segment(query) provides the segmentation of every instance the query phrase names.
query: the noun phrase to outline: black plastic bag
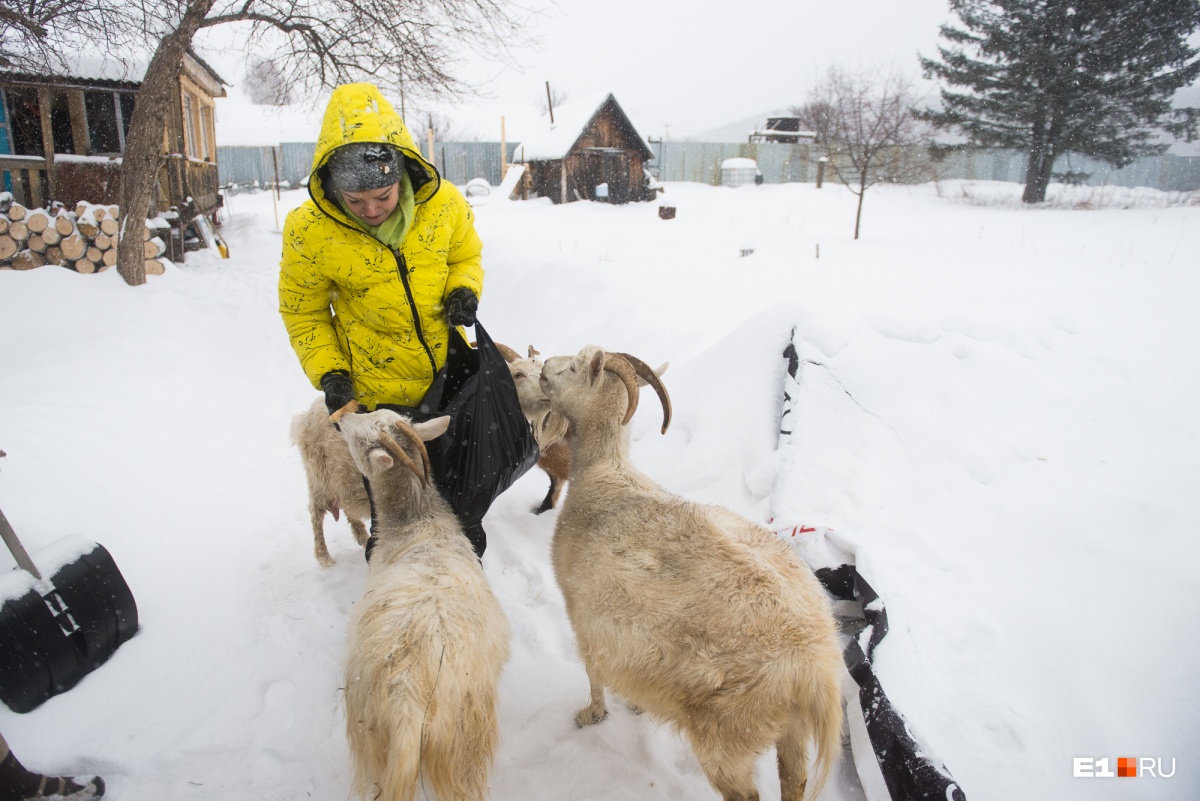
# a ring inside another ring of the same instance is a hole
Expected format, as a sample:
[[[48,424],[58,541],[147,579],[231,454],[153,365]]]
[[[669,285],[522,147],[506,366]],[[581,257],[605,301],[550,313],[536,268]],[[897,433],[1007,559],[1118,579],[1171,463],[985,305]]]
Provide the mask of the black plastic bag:
[[[540,454],[528,422],[522,413],[516,389],[506,362],[478,320],[474,328],[478,347],[472,349],[455,328],[451,329],[447,361],[416,410],[385,404],[380,407],[393,408],[422,421],[445,413],[452,418],[445,435],[426,443],[430,458],[432,478],[468,530],[478,526],[496,498],[536,464]]]

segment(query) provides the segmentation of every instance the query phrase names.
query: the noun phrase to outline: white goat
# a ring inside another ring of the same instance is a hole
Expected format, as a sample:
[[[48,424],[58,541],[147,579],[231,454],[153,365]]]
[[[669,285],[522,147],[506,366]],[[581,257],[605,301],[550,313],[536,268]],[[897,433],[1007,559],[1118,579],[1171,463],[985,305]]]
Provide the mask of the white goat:
[[[757,756],[776,745],[782,801],[801,801],[809,787],[807,753],[810,740],[815,740],[817,772],[809,796],[817,795],[840,751],[842,710],[839,680],[844,669],[829,603],[812,571],[769,531],[723,507],[699,504],[671,494],[630,465],[628,423],[637,405],[639,376],[655,387],[664,406],[664,434],[670,421],[669,397],[658,378],[641,360],[589,346],[574,357],[554,357],[545,362],[540,381],[554,408],[568,419],[571,447],[570,490],[559,514],[552,544],[553,564],[590,684],[591,702],[575,716],[579,726],[595,723],[607,716],[606,686],[641,709],[678,727],[687,737],[707,777],[725,801],[759,799],[753,775]]]
[[[313,532],[315,557],[324,568],[336,563],[328,551],[324,533],[324,518],[328,511],[337,521],[341,510],[345,512],[356,541],[360,546],[367,543],[368,533],[363,521],[370,521],[371,515],[370,503],[360,474],[344,441],[331,422],[323,398],[317,398],[309,409],[294,416],[290,430],[291,440],[300,450],[309,489],[309,508]]]
[[[354,762],[354,792],[384,801],[411,801],[419,782],[428,781],[440,801],[481,801],[486,795],[489,773],[499,736],[495,711],[498,680],[509,653],[510,628],[457,517],[429,479],[429,461],[423,442],[441,435],[449,424],[448,416],[415,425],[391,410],[378,410],[369,414],[348,414],[340,419],[341,432],[357,465],[368,479],[376,514],[372,530],[375,540],[365,592],[353,615],[345,683],[347,731]]]

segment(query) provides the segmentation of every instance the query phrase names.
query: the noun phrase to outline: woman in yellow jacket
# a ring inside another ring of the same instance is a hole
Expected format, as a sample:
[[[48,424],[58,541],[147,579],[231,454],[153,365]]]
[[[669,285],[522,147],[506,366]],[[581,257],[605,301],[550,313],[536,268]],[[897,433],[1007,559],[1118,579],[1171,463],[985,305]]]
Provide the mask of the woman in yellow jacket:
[[[362,83],[336,87],[325,112],[308,185],[310,199],[289,214],[285,223],[279,289],[280,309],[290,341],[311,384],[323,392],[331,414],[354,400],[369,411],[382,404],[417,407],[447,358],[451,326],[473,325],[483,282],[482,244],[475,230],[473,212],[457,188],[441,179],[434,166],[422,157],[402,120],[376,86]],[[485,540],[481,526],[467,533],[480,554]]]

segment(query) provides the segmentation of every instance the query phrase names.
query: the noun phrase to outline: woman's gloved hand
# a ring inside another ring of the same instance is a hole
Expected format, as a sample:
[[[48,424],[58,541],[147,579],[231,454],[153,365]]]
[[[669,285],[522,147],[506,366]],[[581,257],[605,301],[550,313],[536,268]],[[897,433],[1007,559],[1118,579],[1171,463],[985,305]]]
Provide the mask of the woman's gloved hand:
[[[473,292],[465,287],[458,287],[450,292],[445,301],[444,310],[447,322],[451,326],[473,326],[475,323],[478,300]]]
[[[321,377],[321,386],[325,394],[325,402],[328,410],[331,415],[355,399],[354,388],[348,372],[344,370],[333,370]]]

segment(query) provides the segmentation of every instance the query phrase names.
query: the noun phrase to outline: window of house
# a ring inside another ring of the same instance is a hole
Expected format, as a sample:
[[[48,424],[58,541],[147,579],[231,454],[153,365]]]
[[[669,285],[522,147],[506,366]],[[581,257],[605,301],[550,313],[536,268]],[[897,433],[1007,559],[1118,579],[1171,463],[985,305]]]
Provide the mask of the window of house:
[[[37,90],[28,88],[16,88],[7,91],[13,154],[17,155],[44,156],[44,152],[39,98]]]
[[[211,158],[210,138],[209,133],[212,120],[212,109],[206,105],[201,107],[200,112],[200,136],[201,148],[200,157],[207,160]]]
[[[185,93],[183,96],[183,110],[184,122],[185,146],[186,155],[190,157],[195,155],[196,150],[196,144],[197,140],[195,132],[196,115],[194,109],[194,101],[190,94]]]
[[[127,138],[136,100],[136,94],[129,92],[117,93],[119,108],[120,106],[122,133],[122,151],[124,148],[124,142]]]
[[[68,96],[65,92],[57,91],[51,91],[49,95],[50,101],[50,120],[54,151],[58,154],[75,154],[75,149],[70,107]]]
[[[91,152],[95,154],[116,154],[122,151],[122,138],[119,126],[118,112],[119,108],[115,93],[106,91],[86,91],[84,95],[84,103],[86,112]]]

